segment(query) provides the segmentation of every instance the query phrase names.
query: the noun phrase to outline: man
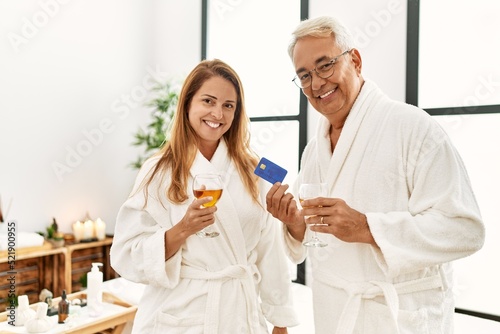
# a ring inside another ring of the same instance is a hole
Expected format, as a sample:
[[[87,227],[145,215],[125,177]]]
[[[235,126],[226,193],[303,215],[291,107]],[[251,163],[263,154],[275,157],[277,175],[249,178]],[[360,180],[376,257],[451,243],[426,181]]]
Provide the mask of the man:
[[[294,80],[320,115],[317,133],[304,150],[299,174],[293,192],[303,183],[327,183],[328,196],[304,201],[300,211],[293,195],[287,192],[288,185],[274,184],[267,195],[267,210],[284,223],[288,255],[297,263],[303,262],[309,250],[313,280],[312,285],[316,333],[452,333],[454,305],[451,287],[452,282],[451,261],[470,255],[479,250],[484,242],[484,228],[476,201],[461,159],[445,133],[426,112],[413,106],[391,100],[372,82],[363,78],[361,54],[354,48],[350,33],[333,18],[322,17],[303,21],[295,31],[288,50],[297,74]],[[323,248],[306,248],[301,243],[307,239],[306,224],[322,224],[309,227],[329,244]]]

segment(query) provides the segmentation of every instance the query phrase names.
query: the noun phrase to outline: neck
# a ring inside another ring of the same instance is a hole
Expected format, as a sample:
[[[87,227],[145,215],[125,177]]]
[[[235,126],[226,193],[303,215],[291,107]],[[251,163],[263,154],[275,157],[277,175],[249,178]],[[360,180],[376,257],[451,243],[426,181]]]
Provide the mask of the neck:
[[[332,125],[330,126],[329,135],[331,146],[331,152],[333,153],[334,150],[339,139],[342,129],[342,127],[335,127]]]
[[[199,144],[198,148],[202,155],[210,162],[218,146],[219,142],[217,142],[213,144]]]

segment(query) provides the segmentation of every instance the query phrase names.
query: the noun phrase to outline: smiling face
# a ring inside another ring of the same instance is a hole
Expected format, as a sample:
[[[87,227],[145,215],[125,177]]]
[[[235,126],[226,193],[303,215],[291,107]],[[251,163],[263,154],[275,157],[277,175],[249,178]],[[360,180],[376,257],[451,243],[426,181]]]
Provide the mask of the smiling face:
[[[231,82],[218,76],[214,76],[204,82],[198,91],[196,92],[191,101],[188,112],[188,119],[191,126],[199,137],[199,151],[209,160],[210,160],[218,145],[220,139],[230,128],[234,118],[237,105],[237,94],[235,89]]]
[[[338,58],[334,66],[334,72],[332,76],[326,79],[319,78],[316,73],[312,73],[312,82],[310,86],[302,90],[307,97],[312,106],[319,112],[329,119],[331,124],[338,123],[341,127],[352,107],[364,81],[361,75],[361,58],[358,51],[355,49]],[[320,38],[308,36],[298,40],[293,51],[293,61],[296,72],[309,71],[315,68],[319,62],[332,59],[347,50],[342,50],[337,47],[333,36]]]

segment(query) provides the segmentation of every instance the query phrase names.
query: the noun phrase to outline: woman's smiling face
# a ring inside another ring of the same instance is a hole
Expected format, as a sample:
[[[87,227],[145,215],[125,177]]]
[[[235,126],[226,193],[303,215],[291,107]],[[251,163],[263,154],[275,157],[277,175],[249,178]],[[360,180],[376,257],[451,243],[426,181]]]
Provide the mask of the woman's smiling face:
[[[200,151],[207,157],[206,152],[210,157],[215,151],[221,137],[229,130],[234,118],[237,105],[237,93],[232,83],[224,78],[218,76],[214,76],[203,83],[203,84],[193,97],[188,112],[188,119],[190,124],[199,137]]]

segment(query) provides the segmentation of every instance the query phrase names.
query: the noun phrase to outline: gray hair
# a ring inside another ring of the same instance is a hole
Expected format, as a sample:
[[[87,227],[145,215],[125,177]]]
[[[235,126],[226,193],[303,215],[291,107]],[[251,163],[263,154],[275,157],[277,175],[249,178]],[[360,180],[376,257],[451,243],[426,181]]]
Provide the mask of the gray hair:
[[[326,16],[323,16],[312,19],[308,19],[301,22],[292,34],[292,39],[289,44],[288,49],[288,54],[293,61],[293,52],[296,44],[299,39],[310,36],[319,38],[333,36],[338,47],[343,50],[353,49],[354,45],[354,40],[348,29],[339,21],[332,17]]]

